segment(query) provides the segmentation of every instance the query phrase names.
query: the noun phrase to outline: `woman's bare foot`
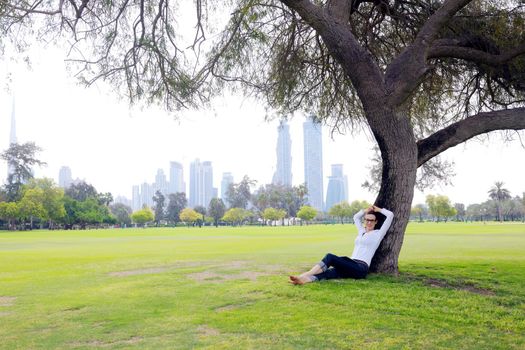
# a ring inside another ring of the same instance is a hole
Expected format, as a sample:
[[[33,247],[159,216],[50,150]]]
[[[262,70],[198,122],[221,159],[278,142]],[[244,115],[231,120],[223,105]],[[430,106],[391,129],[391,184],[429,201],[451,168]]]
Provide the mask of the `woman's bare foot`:
[[[299,277],[308,277],[319,274],[323,272],[323,270],[319,264],[315,264],[310,270],[306,272],[301,274]]]
[[[312,281],[308,276],[304,276],[300,275],[302,276],[289,276],[290,282],[291,283],[295,285],[302,285],[306,283],[312,282]]]

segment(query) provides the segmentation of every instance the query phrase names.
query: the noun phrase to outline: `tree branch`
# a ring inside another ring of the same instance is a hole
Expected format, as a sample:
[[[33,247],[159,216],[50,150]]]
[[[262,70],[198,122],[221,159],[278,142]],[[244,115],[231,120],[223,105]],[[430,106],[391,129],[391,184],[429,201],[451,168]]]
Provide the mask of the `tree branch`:
[[[319,6],[308,0],[281,0],[282,3],[299,14],[303,20],[309,24],[322,38],[330,53],[342,67],[352,83],[365,107],[373,109],[377,107],[377,104],[367,105],[368,101],[373,101],[386,95],[384,87],[384,77],[379,67],[370,52],[359,43],[348,22],[348,20],[342,21],[340,15],[334,17],[329,8],[324,8]],[[350,4],[344,4],[341,2],[331,4],[342,9],[349,8]]]
[[[498,66],[506,63],[518,56],[525,54],[525,44],[516,47],[499,54],[493,54],[477,49],[459,46],[438,44],[430,48],[428,55],[429,58],[455,58],[477,63],[480,64],[486,64],[492,66]]]
[[[417,142],[418,150],[418,167],[422,165],[432,158],[448,149],[479,135],[493,131],[500,130],[521,130],[525,129],[525,107],[506,110],[480,113],[455,123]]]
[[[387,68],[385,76],[386,87],[390,94],[389,101],[392,106],[397,106],[402,104],[413,92],[419,84],[428,70],[427,64],[428,50],[436,38],[439,32],[457,12],[470,3],[473,0],[447,0],[437,11],[433,13],[425,23],[417,35],[413,43],[404,50]]]
[[[336,18],[342,22],[348,22],[352,5],[352,0],[327,0],[327,7],[328,11],[332,17]]]
[[[319,6],[314,4],[308,0],[281,0],[281,2],[291,9],[295,11],[310,25],[317,31],[324,29],[320,26],[324,21],[322,20],[323,16],[323,9]]]
[[[24,6],[17,6],[3,0],[1,6],[5,6],[5,10],[6,9],[13,11],[19,11],[25,14],[38,14],[54,16],[62,13],[63,5],[64,0],[60,0],[58,8],[55,10],[40,10],[41,5],[41,1],[38,1],[32,4],[28,4],[27,3],[28,7]]]

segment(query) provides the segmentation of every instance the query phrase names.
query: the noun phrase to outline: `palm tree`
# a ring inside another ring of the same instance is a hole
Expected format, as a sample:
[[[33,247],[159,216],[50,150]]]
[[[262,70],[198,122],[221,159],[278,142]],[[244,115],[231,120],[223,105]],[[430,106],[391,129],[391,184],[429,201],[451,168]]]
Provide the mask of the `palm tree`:
[[[500,221],[502,221],[501,212],[501,202],[504,202],[503,201],[511,198],[510,192],[507,188],[503,188],[504,183],[499,181],[496,181],[494,185],[488,192],[490,198],[496,201],[497,213],[499,222]]]

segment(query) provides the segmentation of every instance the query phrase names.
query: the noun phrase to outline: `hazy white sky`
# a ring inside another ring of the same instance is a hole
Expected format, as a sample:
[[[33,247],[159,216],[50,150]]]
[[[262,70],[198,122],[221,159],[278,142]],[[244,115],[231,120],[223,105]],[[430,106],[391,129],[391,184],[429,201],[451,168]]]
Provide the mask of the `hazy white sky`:
[[[266,111],[261,103],[232,96],[225,96],[217,101],[213,110],[181,112],[178,120],[159,109],[131,110],[125,101],[118,102],[102,83],[88,89],[78,86],[66,72],[62,61],[50,50],[33,62],[32,70],[12,62],[1,62],[0,80],[6,83],[6,72],[11,71],[13,80],[8,91],[5,83],[0,92],[0,147],[2,151],[8,147],[12,101],[15,94],[18,143],[33,141],[44,149],[38,156],[48,165],[35,171],[37,177],[49,177],[58,182],[58,173],[61,166],[69,166],[74,176],[94,185],[98,191],[131,197],[131,187],[142,182],[152,183],[159,167],[169,176],[169,161],[178,161],[184,165],[185,180],[188,185],[189,163],[196,158],[212,161],[214,172],[214,184],[219,190],[223,172],[232,172],[236,182],[245,174],[263,184],[271,182],[276,163],[277,121],[265,122]],[[514,197],[525,192],[525,149],[518,140],[505,145],[495,133],[487,142],[472,141],[449,150],[443,154],[444,158],[455,162],[455,175],[452,186],[438,186],[423,193],[416,191],[414,203],[423,203],[427,194],[445,194],[454,202],[467,204],[483,202],[487,199],[487,192],[495,181],[503,181]],[[366,135],[334,135],[333,140],[325,127],[323,138],[323,150],[325,189],[331,164],[342,163],[349,180],[349,200],[362,199],[373,201],[375,195],[360,187],[368,175],[368,166],[373,144]],[[305,116],[295,115],[290,123],[293,164],[293,182],[298,185],[304,181],[302,124]],[[5,183],[7,165],[2,161],[0,165],[0,182]]]

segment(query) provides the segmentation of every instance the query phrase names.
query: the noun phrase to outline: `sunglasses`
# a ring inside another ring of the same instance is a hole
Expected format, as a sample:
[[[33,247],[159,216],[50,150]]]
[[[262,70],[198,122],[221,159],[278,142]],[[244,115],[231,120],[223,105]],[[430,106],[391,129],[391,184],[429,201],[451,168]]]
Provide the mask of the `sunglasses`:
[[[374,222],[377,220],[373,219],[366,219],[363,221],[368,222]]]

